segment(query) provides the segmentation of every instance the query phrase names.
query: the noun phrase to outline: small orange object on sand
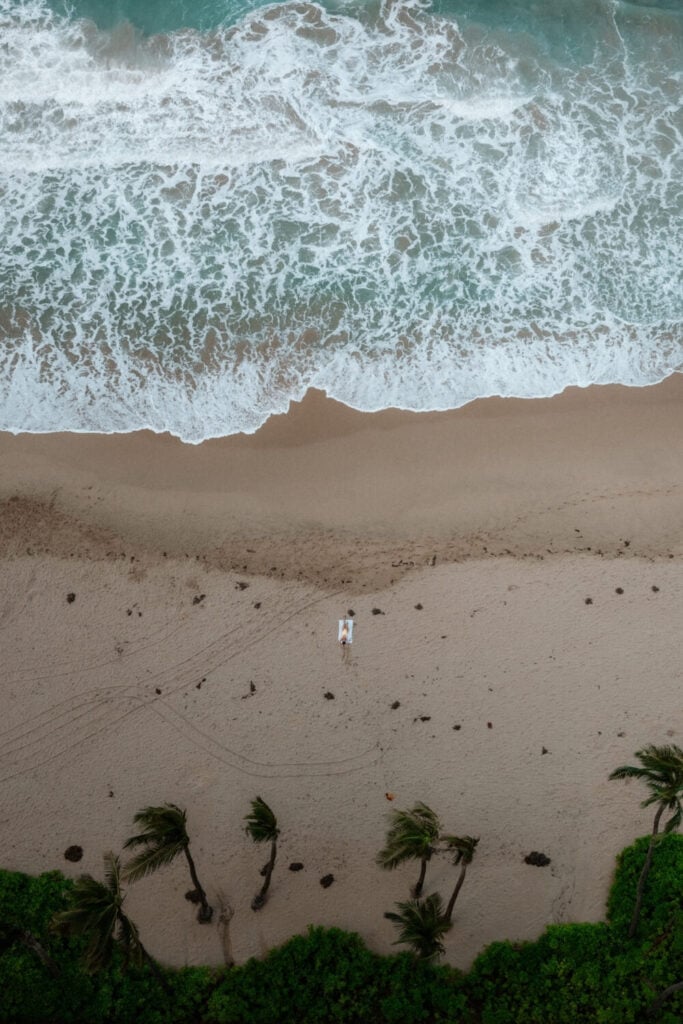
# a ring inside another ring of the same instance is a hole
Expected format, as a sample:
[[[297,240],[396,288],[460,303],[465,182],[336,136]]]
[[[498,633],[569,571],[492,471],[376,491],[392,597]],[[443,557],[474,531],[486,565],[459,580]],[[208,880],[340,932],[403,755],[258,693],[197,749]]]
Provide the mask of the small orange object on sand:
[[[385,796],[388,801],[392,801],[396,798],[395,797],[393,793],[386,792],[388,793],[385,793]]]

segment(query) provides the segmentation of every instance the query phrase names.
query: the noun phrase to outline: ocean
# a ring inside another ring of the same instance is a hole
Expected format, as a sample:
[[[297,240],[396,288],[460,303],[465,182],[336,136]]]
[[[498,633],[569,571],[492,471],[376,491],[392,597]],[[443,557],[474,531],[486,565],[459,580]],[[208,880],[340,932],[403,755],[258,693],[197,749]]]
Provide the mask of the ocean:
[[[329,0],[324,4],[238,0],[0,0],[0,429],[15,431],[168,431],[188,442],[253,430],[314,387],[357,409],[451,410],[483,396],[550,396],[571,385],[652,383],[683,368],[683,4],[678,0]]]

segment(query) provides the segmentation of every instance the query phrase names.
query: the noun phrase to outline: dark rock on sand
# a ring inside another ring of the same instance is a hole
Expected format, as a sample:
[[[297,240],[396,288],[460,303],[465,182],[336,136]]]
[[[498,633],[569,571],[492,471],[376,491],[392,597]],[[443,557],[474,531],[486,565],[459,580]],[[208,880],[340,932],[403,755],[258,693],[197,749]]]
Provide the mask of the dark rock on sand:
[[[64,851],[64,858],[68,861],[75,863],[80,861],[83,856],[83,850],[81,846],[77,845],[71,845]]]
[[[328,888],[332,885],[335,880],[333,874],[327,874],[320,879],[320,885],[324,888]]]
[[[370,612],[374,615],[384,615],[385,613],[380,609],[375,607]]]
[[[534,866],[544,867],[551,863],[551,860],[544,853],[533,851],[524,858],[525,863]]]
[[[75,593],[71,592],[72,593],[68,593],[66,598],[68,603],[72,603],[75,601],[75,597],[76,597]]]
[[[289,866],[289,870],[293,872],[298,872],[304,869],[304,864],[301,862],[292,862]]]
[[[390,705],[390,709],[394,710],[398,709],[401,706],[400,701],[396,700]]]
[[[335,696],[331,691],[327,691],[326,693],[325,691],[324,698],[327,700],[334,700]]]

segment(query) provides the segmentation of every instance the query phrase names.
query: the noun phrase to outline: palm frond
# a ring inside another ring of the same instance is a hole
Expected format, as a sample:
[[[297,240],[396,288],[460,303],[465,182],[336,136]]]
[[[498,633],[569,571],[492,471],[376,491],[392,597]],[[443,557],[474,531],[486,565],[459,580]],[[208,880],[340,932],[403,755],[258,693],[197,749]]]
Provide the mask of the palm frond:
[[[273,842],[279,835],[276,817],[271,809],[259,795],[251,803],[251,813],[245,816],[247,834],[257,843],[266,842]]]
[[[636,752],[635,757],[640,761],[640,765],[626,765],[616,769],[610,774],[609,779],[637,778],[643,780],[650,791],[649,795],[640,805],[646,807],[656,803],[662,803],[670,807],[683,793],[683,750],[674,744],[658,746],[651,744]]]
[[[440,829],[440,822],[435,812],[424,804],[418,803],[409,811],[396,810],[390,813],[390,825],[386,835],[385,846],[376,856],[376,864],[390,870],[409,860],[430,857],[433,844],[438,840]]]
[[[448,851],[454,855],[453,862],[456,866],[461,863],[468,865],[472,862],[480,838],[467,835],[459,837],[459,836],[448,835],[442,837]]]
[[[664,829],[664,833],[670,833],[678,830],[683,822],[683,806],[680,801],[676,801],[674,811],[672,815],[665,824]]]
[[[162,806],[151,806],[144,808],[134,815],[134,822],[142,827],[142,832],[129,838],[124,844],[124,848],[130,848],[154,842],[160,845],[181,843],[186,846],[189,842],[186,826],[186,812],[172,803],[168,803]]]
[[[87,875],[80,876],[69,893],[67,907],[53,917],[52,926],[55,930],[69,934],[87,937],[88,941],[84,955],[86,970],[91,974],[106,965],[111,958],[118,915],[123,901],[118,883],[119,873],[119,861],[112,853],[105,855],[106,885]]]
[[[399,913],[389,912],[384,915],[399,928],[399,937],[393,944],[408,944],[421,959],[432,959],[442,954],[445,948],[441,940],[451,927],[451,923],[444,918],[441,895],[433,893],[423,900],[412,900],[402,903],[396,903]]]
[[[167,865],[173,862],[185,849],[186,844],[176,842],[175,844],[161,845],[150,842],[126,864],[122,876],[128,881],[133,883]]]
[[[117,940],[122,948],[127,961],[137,967],[140,967],[144,961],[144,957],[137,927],[125,914],[119,914],[118,925]]]

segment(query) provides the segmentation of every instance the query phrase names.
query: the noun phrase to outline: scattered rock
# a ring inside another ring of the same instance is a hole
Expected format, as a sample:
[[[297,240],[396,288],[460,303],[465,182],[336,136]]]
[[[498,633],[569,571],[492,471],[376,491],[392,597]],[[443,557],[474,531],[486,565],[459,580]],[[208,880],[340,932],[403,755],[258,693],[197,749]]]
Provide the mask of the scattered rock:
[[[197,605],[199,604],[205,599],[206,595],[204,594],[199,594],[201,595],[196,595],[193,599],[192,603],[193,605]]]
[[[454,724],[452,728],[453,728],[454,731],[459,731],[461,728],[461,724],[457,723],[458,724]]]
[[[413,607],[417,610],[421,610],[423,609],[423,605],[420,603],[418,603]]]
[[[492,729],[493,728],[492,723],[493,722],[489,722],[491,721],[487,722],[487,727],[488,729]]]
[[[126,611],[127,616],[131,616],[132,614],[132,609],[127,609],[127,613]]]
[[[431,720],[431,716],[429,716],[423,715],[425,716],[420,716],[419,720],[422,722],[426,722]]]
[[[259,609],[261,608],[261,602],[259,601],[260,602],[255,602],[253,603],[253,607],[258,610]]]
[[[431,559],[429,564],[432,566],[435,566],[436,564],[436,555],[434,554]]]
[[[196,684],[196,689],[199,690],[201,689],[202,683],[201,681]]]
[[[246,590],[249,586],[249,583],[244,581],[238,581],[235,586],[235,589],[242,591]]]
[[[162,691],[159,687],[155,688],[155,691],[157,695],[161,695]]]
[[[525,863],[534,866],[544,867],[551,863],[551,860],[544,853],[533,851],[524,858]]]
[[[383,615],[385,614],[381,609],[374,607],[376,608],[372,608],[372,614],[375,615]]]
[[[68,861],[75,863],[80,861],[83,856],[83,848],[78,845],[71,845],[64,851],[64,858]]]
[[[292,862],[289,866],[289,870],[293,872],[298,872],[304,869],[304,864],[301,862]]]
[[[331,691],[327,691],[326,693],[325,691],[324,698],[327,700],[334,700],[335,696]]]
[[[615,593],[620,595],[624,593],[624,589],[622,587],[618,587],[615,589]]]
[[[623,731],[619,731],[617,734],[617,736],[621,738],[625,737],[626,733]]]
[[[332,885],[335,880],[333,874],[327,874],[320,879],[320,884],[324,889],[328,888]]]
[[[659,592],[659,587],[655,585],[654,584],[651,588],[652,592],[656,592],[655,593]]]
[[[108,793],[109,798],[113,798],[114,796],[114,791],[110,789]]]
[[[390,709],[394,710],[398,709],[401,706],[400,701],[396,700],[390,705]]]
[[[630,545],[630,540],[624,540],[624,542],[623,542],[625,547],[629,547]]]
[[[76,597],[75,593],[71,592],[69,593],[68,593],[66,598],[68,603],[72,603],[74,602]]]
[[[593,600],[591,597],[587,597],[586,599],[585,597],[585,604],[587,605],[591,605],[593,604]]]
[[[355,611],[352,609],[348,609],[347,612],[347,616],[351,618],[354,618],[355,614]]]
[[[544,745],[541,752],[543,756],[549,753],[549,751]]]

